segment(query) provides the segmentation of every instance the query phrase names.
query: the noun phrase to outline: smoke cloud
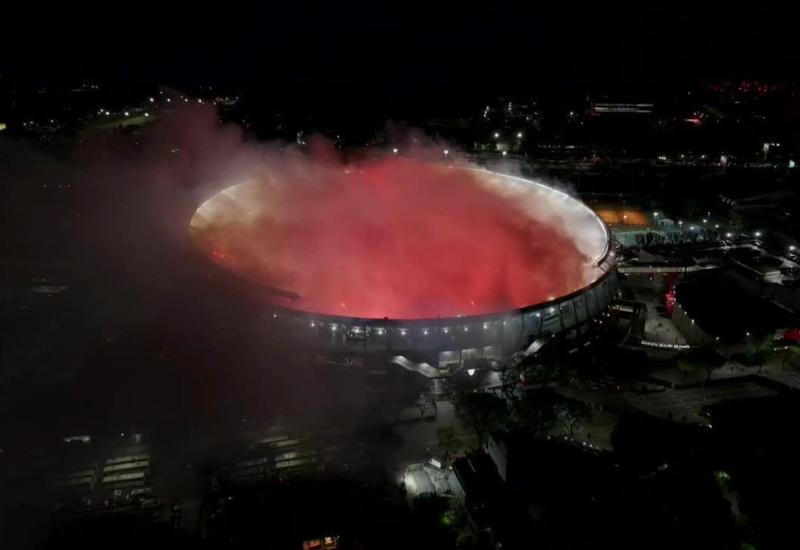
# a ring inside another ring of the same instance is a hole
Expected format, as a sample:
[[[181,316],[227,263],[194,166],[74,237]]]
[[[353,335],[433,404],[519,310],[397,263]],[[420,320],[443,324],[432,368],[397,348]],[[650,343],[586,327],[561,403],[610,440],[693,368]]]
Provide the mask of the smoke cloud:
[[[604,237],[588,212],[561,193],[520,180],[502,177],[467,166],[456,167],[426,162],[423,149],[416,159],[393,155],[349,165],[326,154],[320,157],[292,154],[267,158],[256,173],[205,202],[191,221],[195,241],[217,263],[263,285],[296,294],[292,307],[322,313],[371,318],[449,317],[490,313],[542,302],[575,290],[588,283],[592,275],[591,261]],[[579,229],[589,223],[591,231]]]

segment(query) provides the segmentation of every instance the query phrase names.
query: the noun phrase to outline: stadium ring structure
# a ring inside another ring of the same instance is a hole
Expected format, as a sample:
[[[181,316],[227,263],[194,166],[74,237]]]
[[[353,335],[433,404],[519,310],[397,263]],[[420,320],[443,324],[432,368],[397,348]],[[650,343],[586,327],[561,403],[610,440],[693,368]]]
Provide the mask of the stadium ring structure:
[[[580,288],[543,302],[530,304],[523,307],[486,314],[414,319],[362,318],[310,312],[292,307],[296,297],[293,293],[267,288],[243,279],[265,303],[267,322],[281,324],[306,348],[334,356],[382,355],[406,361],[445,374],[461,367],[505,360],[514,353],[525,349],[539,339],[559,335],[568,341],[576,341],[589,332],[617,295],[616,263],[611,234],[602,220],[584,203],[561,191],[533,180],[480,169],[464,168],[477,171],[506,187],[535,186],[552,200],[567,208],[568,215],[562,220],[566,232],[574,231],[573,238],[581,237],[590,249],[581,250],[590,260],[588,282]],[[245,182],[233,185],[210,197],[197,208],[189,226],[202,223],[204,214],[222,194],[236,192],[236,186],[249,184]]]

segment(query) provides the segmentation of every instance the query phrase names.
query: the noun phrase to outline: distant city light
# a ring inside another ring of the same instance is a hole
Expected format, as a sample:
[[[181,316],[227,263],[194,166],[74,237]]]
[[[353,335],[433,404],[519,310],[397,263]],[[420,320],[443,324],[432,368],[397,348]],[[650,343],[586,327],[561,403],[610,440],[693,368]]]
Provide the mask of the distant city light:
[[[493,137],[495,138],[499,138],[500,136],[499,132],[494,132]]]
[[[792,251],[796,250],[796,246],[795,245],[791,245],[788,247],[790,251]]]
[[[447,149],[446,148],[443,152],[445,156],[449,155],[449,150]]]
[[[502,156],[505,156],[503,157],[507,156],[507,151],[503,150],[505,151],[502,151]]]
[[[523,137],[523,133],[522,132],[518,132],[517,134],[517,138],[521,138]]]
[[[130,113],[127,111],[125,111],[124,114],[124,116],[128,117],[129,115],[130,117]]]
[[[733,234],[729,232],[728,232],[725,234],[726,238],[732,238],[733,236]]]
[[[393,148],[393,150],[392,150],[394,154],[397,154],[399,150],[397,149],[399,148]]]
[[[153,103],[154,102],[154,98],[152,97],[150,97],[149,100],[150,103]]]
[[[761,237],[762,233],[760,231],[756,231],[754,234],[754,236],[758,238],[759,237]]]

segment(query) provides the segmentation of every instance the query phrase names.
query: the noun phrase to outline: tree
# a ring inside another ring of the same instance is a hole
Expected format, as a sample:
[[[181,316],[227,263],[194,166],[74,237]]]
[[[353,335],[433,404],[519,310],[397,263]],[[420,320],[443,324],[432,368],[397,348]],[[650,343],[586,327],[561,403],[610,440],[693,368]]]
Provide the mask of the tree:
[[[564,433],[571,438],[574,438],[578,430],[583,424],[585,420],[591,418],[591,409],[586,403],[565,397],[559,408],[560,410],[559,423]]]
[[[455,427],[451,425],[452,426],[444,426],[440,427],[436,430],[439,446],[443,451],[445,460],[448,460],[463,447],[463,441],[458,436]]]
[[[536,390],[534,391],[527,391],[512,404],[515,421],[522,427],[529,431],[534,436],[544,436],[556,425],[559,416],[558,401],[555,393],[549,390]]]
[[[693,349],[687,353],[680,357],[679,361],[681,370],[687,371],[691,371],[699,369],[705,369],[707,376],[705,381],[710,381],[711,377],[713,371],[723,366],[726,361],[725,358],[710,347],[699,347]]]
[[[500,372],[501,386],[500,390],[507,399],[511,400],[520,381],[520,374],[523,368],[524,362],[524,354],[520,352],[512,357],[506,364]]]
[[[450,395],[454,405],[456,414],[471,426],[478,440],[478,447],[483,444],[486,434],[492,430],[501,426],[508,416],[508,411],[504,400],[491,393],[483,392],[467,392],[456,390]]]
[[[774,342],[769,338],[754,345],[742,358],[742,363],[748,366],[758,366],[760,373],[765,363],[766,365],[775,355]]]
[[[744,229],[744,217],[739,211],[733,210],[729,214],[729,221],[731,230],[736,233],[742,232]]]
[[[792,368],[796,367],[800,359],[800,346],[794,344],[787,343],[780,347],[778,351],[781,358],[782,368],[786,369],[787,367]]]

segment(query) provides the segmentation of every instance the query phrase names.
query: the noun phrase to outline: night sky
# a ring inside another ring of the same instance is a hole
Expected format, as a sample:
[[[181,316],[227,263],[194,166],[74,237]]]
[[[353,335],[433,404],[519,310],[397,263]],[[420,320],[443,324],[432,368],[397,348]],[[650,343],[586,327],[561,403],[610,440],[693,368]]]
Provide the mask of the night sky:
[[[524,8],[510,4],[385,2],[264,3],[244,8],[222,2],[205,7],[198,1],[182,9],[129,2],[77,10],[71,5],[57,9],[18,8],[12,25],[4,25],[2,67],[6,76],[16,81],[84,77],[128,81],[150,81],[182,87],[204,84],[254,91],[279,101],[300,101],[323,107],[369,104],[385,111],[440,110],[488,97],[595,92],[658,98],[699,79],[733,77],[793,80],[797,77],[799,47],[793,33],[798,9],[763,1],[695,2],[531,2]]]

